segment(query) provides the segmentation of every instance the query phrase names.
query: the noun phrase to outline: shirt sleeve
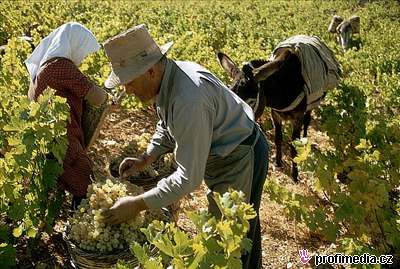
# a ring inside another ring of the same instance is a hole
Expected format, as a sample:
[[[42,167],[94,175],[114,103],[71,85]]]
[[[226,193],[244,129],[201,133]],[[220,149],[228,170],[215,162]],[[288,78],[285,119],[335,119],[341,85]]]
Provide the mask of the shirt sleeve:
[[[168,177],[160,180],[156,187],[144,193],[144,200],[146,204],[150,209],[154,209],[166,206],[178,200],[188,193],[194,191],[201,183],[204,177],[206,165],[211,146],[213,121],[211,109],[203,104],[189,102],[180,106],[175,105],[172,122],[173,128],[173,132],[176,143],[176,149],[175,156],[178,167],[176,171]]]
[[[79,98],[83,98],[91,88],[95,86],[95,84],[83,74],[73,62],[67,59],[58,59],[50,63],[39,73],[38,78],[41,82],[54,89],[60,91],[68,91],[68,93],[72,94]]]
[[[157,123],[155,132],[147,147],[147,154],[155,159],[159,159],[157,158],[165,153],[172,152],[175,146],[175,142],[170,136],[163,122],[161,120]]]

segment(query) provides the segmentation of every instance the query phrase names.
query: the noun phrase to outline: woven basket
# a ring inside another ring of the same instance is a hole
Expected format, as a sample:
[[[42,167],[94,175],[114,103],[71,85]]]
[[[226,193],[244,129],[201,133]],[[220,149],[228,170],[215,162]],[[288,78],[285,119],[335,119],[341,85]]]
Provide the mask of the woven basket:
[[[64,234],[64,241],[66,242],[71,259],[71,265],[76,268],[85,269],[109,269],[115,265],[119,260],[123,260],[133,266],[138,266],[138,262],[136,258],[131,254],[129,250],[124,250],[120,252],[113,254],[101,254],[91,253],[81,249],[77,246],[70,240],[66,234]]]
[[[128,247],[124,250],[121,250],[118,252],[107,254],[89,252],[80,248],[68,237],[69,229],[63,232],[63,238],[66,243],[71,260],[70,259],[71,264],[74,268],[85,269],[109,269],[117,264],[118,260],[122,260],[133,268],[140,268],[139,263],[137,259],[131,252]],[[170,221],[174,217],[172,213],[167,209],[163,209],[164,213],[168,219],[165,221]],[[156,256],[158,253],[157,249],[152,245],[150,251],[150,256]]]
[[[85,100],[82,118],[82,125],[84,133],[85,148],[88,149],[94,142],[98,136],[100,129],[109,110],[110,110],[111,104],[109,101],[104,102],[101,106],[97,107],[91,105]]]
[[[147,191],[151,189],[156,186],[160,178],[158,177],[156,178],[143,178],[139,179],[135,178],[136,179],[130,178],[128,178],[128,181],[138,186],[143,187],[144,191]]]
[[[85,100],[83,105],[82,126],[84,134],[85,144],[85,148],[88,149],[94,142],[98,136],[101,127],[104,121],[107,114],[110,110],[112,105],[119,105],[125,95],[125,92],[123,92],[118,95],[114,96],[110,95],[111,93],[107,94],[107,98],[105,102],[101,105],[97,107],[91,105]]]
[[[109,269],[116,265],[119,260],[123,260],[133,268],[141,268],[137,259],[130,251],[129,248],[122,250],[118,252],[108,254],[104,254],[89,252],[80,248],[76,244],[72,242],[68,236],[69,232],[68,228],[63,231],[63,238],[67,245],[68,251],[71,258],[71,264],[74,268],[85,269]],[[163,213],[166,217],[165,221],[171,221],[176,217],[171,210],[163,208]],[[152,245],[150,251],[150,256],[156,256],[158,253],[157,249]]]

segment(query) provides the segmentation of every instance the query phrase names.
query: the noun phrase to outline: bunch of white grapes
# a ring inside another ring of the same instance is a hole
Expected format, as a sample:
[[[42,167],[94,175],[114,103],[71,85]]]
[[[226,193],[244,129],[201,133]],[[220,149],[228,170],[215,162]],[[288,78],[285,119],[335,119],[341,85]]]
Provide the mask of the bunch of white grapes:
[[[127,182],[121,182],[116,180],[108,179],[106,181],[96,182],[89,186],[87,196],[82,202],[70,220],[71,225],[69,238],[82,249],[94,252],[107,253],[112,252],[118,249],[125,249],[133,241],[142,243],[146,240],[145,236],[140,230],[141,227],[146,227],[153,219],[165,220],[165,215],[163,215],[161,210],[152,211],[140,214],[134,219],[122,224],[114,225],[106,225],[102,220],[102,212],[111,207],[116,202],[118,198],[129,195],[138,195],[144,192],[142,188]]]

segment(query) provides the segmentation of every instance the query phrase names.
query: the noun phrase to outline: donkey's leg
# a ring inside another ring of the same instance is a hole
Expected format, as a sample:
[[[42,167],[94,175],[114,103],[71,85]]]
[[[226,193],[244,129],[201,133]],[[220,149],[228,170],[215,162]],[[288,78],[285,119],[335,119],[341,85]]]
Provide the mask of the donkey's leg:
[[[303,122],[304,118],[303,115],[298,118],[297,118],[293,121],[293,125],[292,142],[295,140],[300,138],[301,129]],[[298,170],[297,165],[294,161],[295,156],[296,158],[297,152],[295,148],[291,142],[290,148],[291,148],[292,168],[292,177],[295,182],[298,182]]]
[[[275,131],[275,140],[274,140],[276,148],[276,166],[278,167],[282,167],[282,121],[277,112],[273,111],[271,112]]]
[[[303,131],[303,137],[307,137],[307,130],[311,120],[311,111],[308,111],[304,116],[303,122],[303,126],[304,130]]]

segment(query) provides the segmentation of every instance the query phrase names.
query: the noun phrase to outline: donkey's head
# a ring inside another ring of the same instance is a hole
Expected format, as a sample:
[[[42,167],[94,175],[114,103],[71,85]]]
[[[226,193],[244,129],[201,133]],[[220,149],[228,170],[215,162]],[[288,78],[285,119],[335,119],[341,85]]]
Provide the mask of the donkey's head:
[[[360,29],[360,17],[358,16],[353,16],[348,19],[349,20],[345,20],[341,17],[336,15],[334,15],[328,29],[329,32],[337,34],[338,42],[342,47],[345,50],[349,48],[351,43],[352,35],[356,33],[359,33]]]
[[[218,52],[217,55],[220,63],[224,70],[229,74],[233,81],[232,82],[230,89],[235,93],[243,100],[253,109],[256,119],[260,117],[264,111],[265,105],[265,100],[263,92],[260,90],[259,79],[254,70],[268,62],[263,60],[254,60],[244,64],[240,70],[237,66],[227,55],[221,52]]]
[[[261,82],[265,80],[279,69],[286,54],[271,61],[259,60],[253,60],[244,64],[240,70],[237,66],[228,56],[221,52],[218,52],[217,56],[221,65],[233,80],[230,89],[235,93],[253,109],[256,119],[258,119],[262,114],[266,105],[265,93],[261,88]]]

